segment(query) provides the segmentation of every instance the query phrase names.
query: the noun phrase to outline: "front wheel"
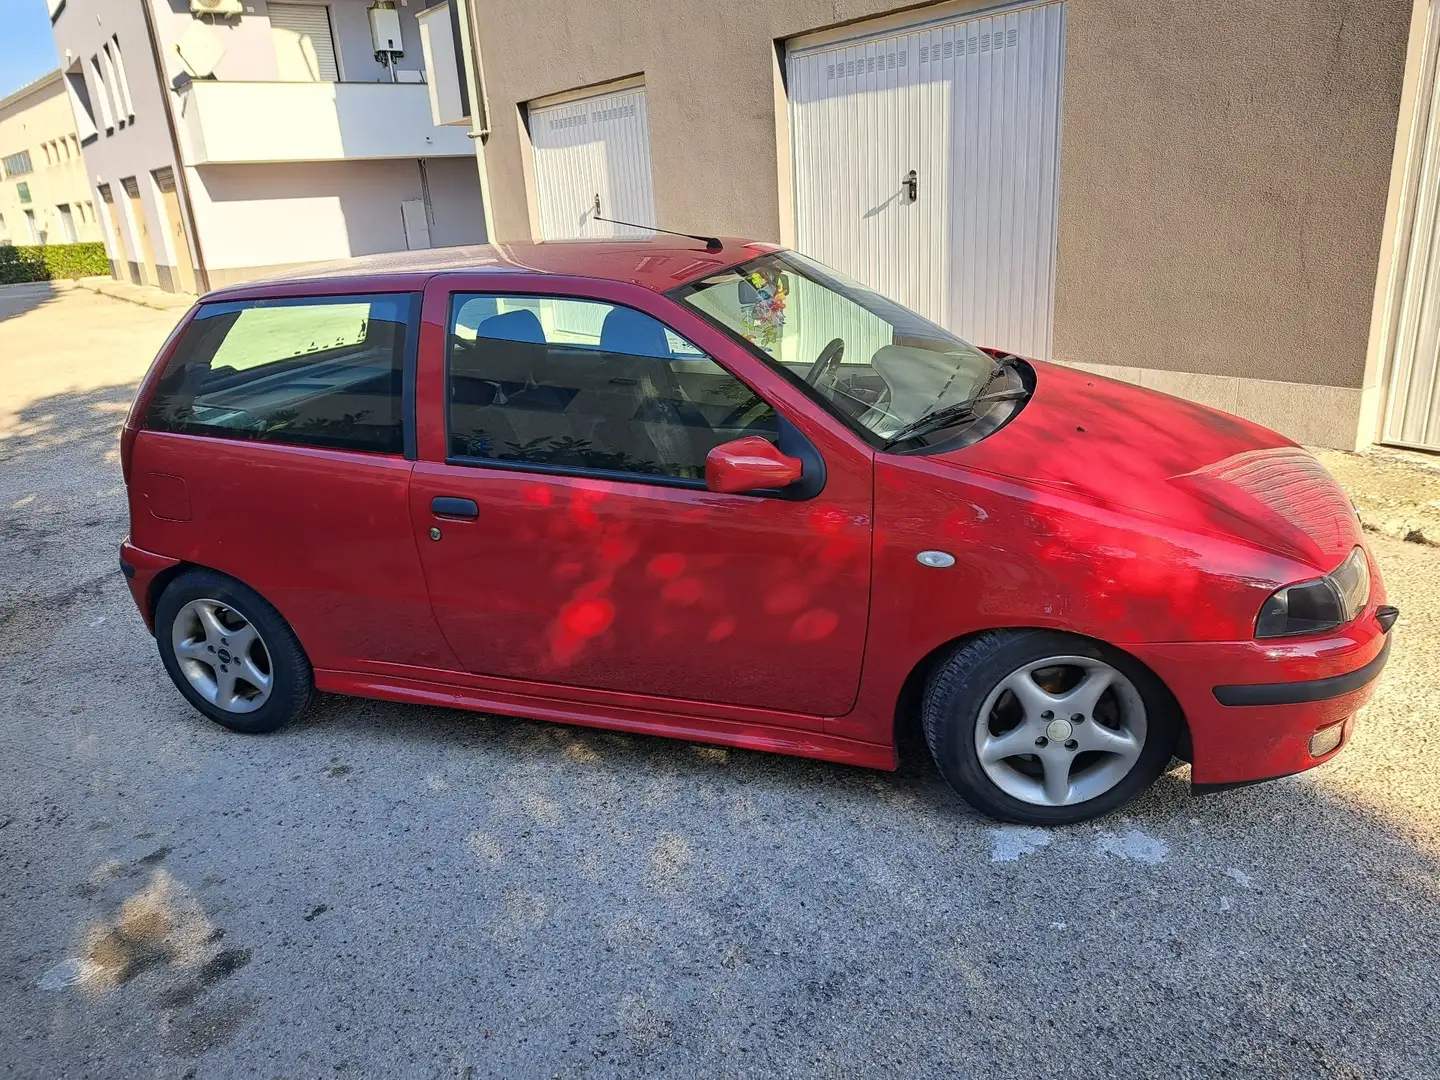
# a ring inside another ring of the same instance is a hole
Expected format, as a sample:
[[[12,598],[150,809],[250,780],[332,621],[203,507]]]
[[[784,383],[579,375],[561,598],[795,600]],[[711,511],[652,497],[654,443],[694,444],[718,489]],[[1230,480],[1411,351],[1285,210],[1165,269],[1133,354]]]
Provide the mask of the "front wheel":
[[[313,674],[310,663],[292,629],[263,597],[238,581],[210,570],[191,570],[168,583],[155,608],[156,639],[164,666],[178,689],[194,707],[222,726],[241,733],[272,732],[304,713],[313,696]]]
[[[930,750],[947,781],[974,807],[1000,820],[1033,825],[1064,825],[1095,817],[1122,806],[1148,787],[1166,767],[1176,745],[1181,723],[1178,706],[1158,678],[1131,658],[1089,640],[1049,631],[993,631],[976,636],[959,647],[931,676],[922,705],[922,720]]]

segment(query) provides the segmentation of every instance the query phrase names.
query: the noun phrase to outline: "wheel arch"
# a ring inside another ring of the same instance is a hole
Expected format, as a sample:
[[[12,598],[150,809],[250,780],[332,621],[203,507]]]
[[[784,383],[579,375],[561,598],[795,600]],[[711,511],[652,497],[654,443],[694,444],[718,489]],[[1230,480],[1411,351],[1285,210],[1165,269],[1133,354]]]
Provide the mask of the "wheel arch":
[[[173,581],[189,572],[202,571],[222,576],[238,583],[253,592],[273,608],[289,623],[289,618],[271,598],[248,581],[234,574],[206,564],[192,561],[179,561],[155,574],[147,587],[145,615],[147,622],[155,633],[155,616],[161,596]]]
[[[159,599],[171,582],[183,574],[192,570],[213,570],[213,568],[196,563],[182,561],[168,567],[154,575],[147,587],[144,616],[153,633],[159,633],[154,622]]]
[[[1169,696],[1180,722],[1180,735],[1176,748],[1176,756],[1188,762],[1193,759],[1193,747],[1189,722],[1184,709],[1176,695],[1154,669],[1125,648],[1089,635],[1043,626],[999,626],[972,631],[958,636],[936,646],[917,661],[903,682],[896,701],[892,733],[894,746],[913,745],[912,739],[918,739],[920,745],[925,744],[921,728],[920,705],[930,675],[958,649],[983,634],[992,632],[1021,633],[1029,631],[1064,634],[1122,654],[1153,677]]]

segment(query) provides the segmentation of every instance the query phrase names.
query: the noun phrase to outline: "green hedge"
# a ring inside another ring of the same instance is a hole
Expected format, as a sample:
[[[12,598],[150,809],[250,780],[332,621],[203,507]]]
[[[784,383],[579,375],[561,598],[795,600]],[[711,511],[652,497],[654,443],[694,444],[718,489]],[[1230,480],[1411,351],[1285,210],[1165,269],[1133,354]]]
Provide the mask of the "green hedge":
[[[20,246],[0,245],[0,284],[46,281],[58,278],[74,279],[87,276],[110,275],[111,268],[103,243],[95,242],[41,246]]]

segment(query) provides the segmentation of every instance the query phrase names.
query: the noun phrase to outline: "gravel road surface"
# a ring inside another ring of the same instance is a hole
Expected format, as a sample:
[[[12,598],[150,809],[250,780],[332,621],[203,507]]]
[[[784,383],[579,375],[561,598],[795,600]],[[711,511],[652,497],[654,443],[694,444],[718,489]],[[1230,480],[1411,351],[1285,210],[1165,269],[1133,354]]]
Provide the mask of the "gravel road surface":
[[[115,566],[125,521],[115,433],[139,375],[177,316],[80,291],[37,286],[0,290],[0,1019],[0,1075],[23,1077],[399,1076],[434,1077],[710,1076],[1181,1077],[1432,1077],[1440,1073],[1440,729],[1440,549],[1376,534],[1373,544],[1402,615],[1384,684],[1344,755],[1306,776],[1196,800],[1179,766],[1128,812],[1091,825],[1052,831],[994,827],[953,798],[919,752],[896,774],[421,707],[324,697],[307,720],[273,737],[239,738],[201,719],[170,685]]]

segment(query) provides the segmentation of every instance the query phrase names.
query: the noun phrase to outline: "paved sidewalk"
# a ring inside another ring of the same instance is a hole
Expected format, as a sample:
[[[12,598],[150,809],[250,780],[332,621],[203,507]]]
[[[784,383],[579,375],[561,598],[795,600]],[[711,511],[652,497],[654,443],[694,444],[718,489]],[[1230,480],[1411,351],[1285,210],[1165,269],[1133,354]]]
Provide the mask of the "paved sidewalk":
[[[126,281],[118,281],[108,277],[88,277],[74,281],[73,286],[113,298],[160,310],[187,310],[194,302],[197,296],[187,293],[171,293],[155,287],[136,285]],[[68,282],[52,282],[63,287],[72,284]]]

